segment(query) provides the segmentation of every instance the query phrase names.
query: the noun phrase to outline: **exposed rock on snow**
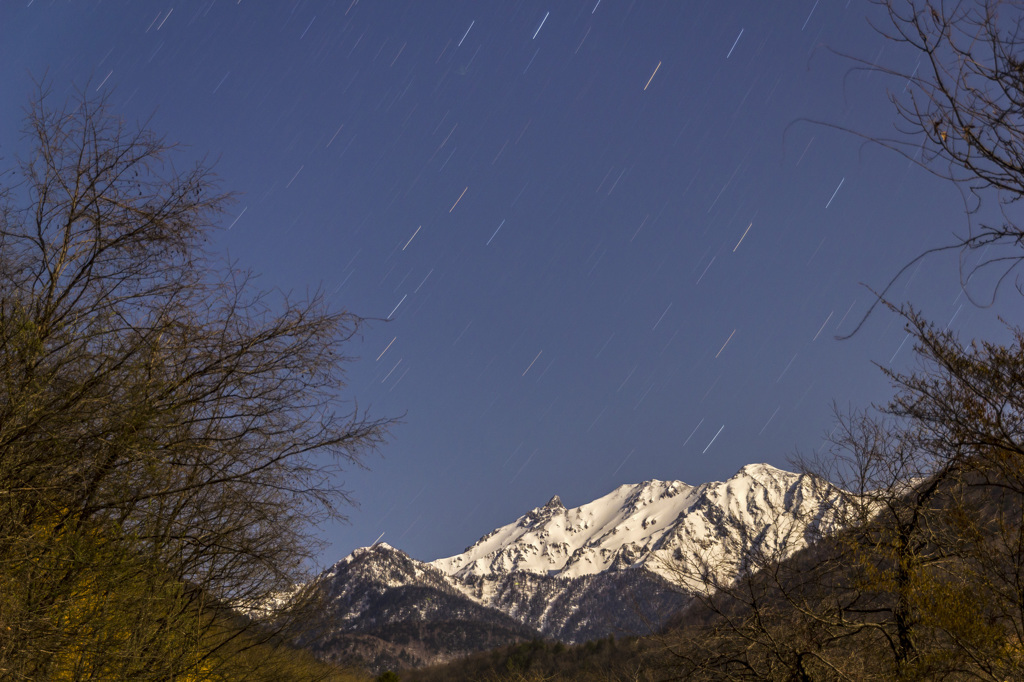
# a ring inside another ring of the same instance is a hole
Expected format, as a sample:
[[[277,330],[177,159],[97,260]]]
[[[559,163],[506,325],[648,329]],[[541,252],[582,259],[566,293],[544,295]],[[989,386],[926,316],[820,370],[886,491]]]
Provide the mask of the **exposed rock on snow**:
[[[689,599],[685,595],[704,587],[679,569],[688,566],[714,571],[714,580],[727,583],[749,568],[752,557],[764,554],[778,558],[794,553],[820,534],[834,530],[838,492],[813,477],[786,472],[765,464],[751,464],[726,481],[693,486],[680,481],[650,481],[620,487],[587,504],[567,510],[557,495],[508,525],[495,529],[458,555],[425,564],[383,543],[356,551],[325,572],[317,581],[328,593],[334,632],[379,633],[412,623],[437,625],[464,622],[480,625],[473,640],[492,644],[497,636],[528,637],[530,632],[571,642],[627,633],[641,634],[658,627]],[[463,641],[452,649],[471,646]]]

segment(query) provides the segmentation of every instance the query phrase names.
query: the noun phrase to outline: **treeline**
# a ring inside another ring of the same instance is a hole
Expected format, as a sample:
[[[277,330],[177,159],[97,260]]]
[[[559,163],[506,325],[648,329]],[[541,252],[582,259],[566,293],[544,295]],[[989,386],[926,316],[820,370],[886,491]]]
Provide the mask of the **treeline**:
[[[890,403],[878,409],[843,416],[828,457],[805,463],[809,470],[830,471],[845,492],[840,526],[794,557],[754,556],[751,571],[732,584],[718,583],[698,558],[677,565],[679,575],[704,580],[705,592],[670,640],[669,653],[680,676],[686,679],[1008,680],[1024,678],[1024,334],[1017,332],[1012,345],[982,344],[964,347],[950,333],[935,329],[907,310],[908,331],[916,337],[920,369],[911,374],[889,373],[900,391]]]
[[[669,639],[668,658],[678,678],[698,680],[999,680],[1024,679],[1024,328],[1017,319],[1006,320],[1006,342],[960,338],[910,306],[888,303],[885,289],[877,303],[902,318],[917,355],[912,371],[883,370],[894,388],[894,398],[882,405],[839,413],[828,450],[796,463],[842,491],[838,526],[791,560],[769,555],[752,557],[751,570],[734,583],[716,583],[699,556],[676,565],[678,577],[703,586],[700,600]],[[1007,207],[1024,197],[1024,38],[1020,3],[993,1],[954,3],[885,0],[878,4],[889,20],[878,24],[896,48],[918,58],[913,71],[898,72],[868,61],[857,66],[894,78],[890,98],[898,115],[897,138],[872,139],[956,184],[967,200],[967,230],[948,245],[923,253],[959,248],[965,267],[961,284],[993,282],[992,298],[1010,281],[1017,296],[1024,293],[1018,270],[1024,255],[1024,229]]]
[[[521,682],[548,680],[553,682],[581,680],[654,680],[651,662],[646,656],[652,648],[654,640],[609,637],[583,644],[567,646],[561,643],[537,640],[466,657],[446,664],[401,672],[398,676],[403,682],[440,682],[452,680],[478,680],[484,682]]]

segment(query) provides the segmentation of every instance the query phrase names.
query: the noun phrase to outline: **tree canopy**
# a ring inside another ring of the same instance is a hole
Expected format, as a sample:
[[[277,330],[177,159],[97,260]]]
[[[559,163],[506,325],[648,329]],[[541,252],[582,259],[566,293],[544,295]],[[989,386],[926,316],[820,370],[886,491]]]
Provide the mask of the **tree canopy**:
[[[362,324],[361,317],[331,308],[319,290],[299,297],[256,289],[252,275],[210,253],[206,243],[229,199],[208,167],[175,168],[173,147],[145,127],[132,127],[113,115],[106,102],[81,95],[55,107],[52,96],[42,93],[27,108],[24,132],[30,151],[2,178],[0,213],[0,677],[12,679],[211,679],[244,657],[238,653],[279,633],[288,620],[285,600],[318,548],[315,525],[339,517],[350,500],[337,475],[383,441],[389,420],[365,416],[344,395],[345,346]]]

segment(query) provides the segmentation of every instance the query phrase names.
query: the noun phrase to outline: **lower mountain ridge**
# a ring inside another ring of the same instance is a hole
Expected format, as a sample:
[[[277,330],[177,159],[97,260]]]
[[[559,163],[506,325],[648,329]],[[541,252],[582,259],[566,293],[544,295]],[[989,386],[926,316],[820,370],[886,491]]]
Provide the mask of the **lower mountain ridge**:
[[[834,531],[838,491],[812,476],[790,473],[761,463],[745,466],[729,480],[692,486],[679,481],[653,481],[619,487],[607,495],[573,509],[566,509],[557,496],[509,524],[490,532],[457,556],[421,563],[383,542],[357,550],[324,572],[310,586],[324,602],[322,619],[302,643],[323,659],[360,664],[376,672],[436,663],[515,642],[540,638],[576,643],[610,636],[642,635],[657,631],[703,587],[700,572],[714,571],[716,580],[728,582],[741,574],[753,553],[762,552],[784,557],[802,548],[819,535]]]

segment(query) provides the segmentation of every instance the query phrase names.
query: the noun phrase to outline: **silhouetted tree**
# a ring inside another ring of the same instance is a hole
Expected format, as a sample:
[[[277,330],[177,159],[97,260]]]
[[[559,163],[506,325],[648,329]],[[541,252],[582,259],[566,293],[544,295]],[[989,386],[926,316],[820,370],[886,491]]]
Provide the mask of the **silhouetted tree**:
[[[340,515],[339,505],[350,501],[335,477],[342,465],[354,465],[383,438],[388,421],[368,419],[342,400],[344,347],[361,323],[360,317],[331,309],[319,292],[297,298],[255,290],[250,274],[217,262],[203,246],[226,201],[206,166],[177,170],[171,163],[171,147],[145,128],[133,129],[111,114],[105,102],[81,95],[58,107],[42,92],[27,110],[25,134],[32,150],[4,177],[0,210],[0,677],[7,679],[159,679],[212,677],[246,662],[243,653],[286,625],[288,594],[317,547],[312,525]]]
[[[1023,257],[1024,229],[1007,209],[1024,196],[1024,13],[1018,0],[871,0],[884,14],[875,29],[897,47],[897,52],[909,56],[907,69],[843,54],[864,69],[891,77],[892,86],[887,93],[897,117],[893,135],[881,136],[832,125],[889,148],[933,174],[950,181],[961,190],[965,206],[966,230],[956,233],[952,242],[928,248],[897,275],[902,275],[921,258],[937,251],[960,249],[964,286],[978,273],[991,271],[994,278],[981,280],[995,285],[991,295],[1011,276]]]
[[[840,489],[841,527],[789,559],[781,552],[754,558],[753,569],[736,580],[717,584],[698,556],[680,569],[688,586],[697,579],[699,602],[683,619],[686,624],[669,639],[674,672],[687,679],[1021,679],[1024,675],[1024,330],[1011,327],[1009,343],[963,342],[953,333],[936,328],[910,307],[893,307],[880,297],[878,301],[902,317],[916,344],[917,369],[907,372],[886,371],[896,396],[880,407],[838,415],[829,450],[798,465]],[[887,20],[879,32],[920,59],[906,72],[863,61],[864,68],[896,77],[890,95],[898,120],[895,136],[870,138],[958,185],[965,196],[968,231],[941,248],[960,248],[964,256],[979,250],[977,263],[964,272],[964,283],[979,271],[996,268],[997,290],[1024,258],[1024,229],[1007,207],[1024,197],[1024,15],[1021,3],[998,0],[878,0]],[[988,201],[999,211],[981,210]]]
[[[917,370],[907,373],[886,371],[898,392],[886,406],[839,416],[831,448],[812,459],[799,462],[805,471],[836,484],[825,507],[836,523],[807,548],[791,556],[782,546],[752,557],[749,570],[736,580],[725,580],[699,556],[685,558],[677,567],[680,583],[695,589],[698,603],[680,620],[684,625],[665,640],[672,659],[670,669],[684,679],[814,680],[819,679],[1021,679],[1024,671],[1024,331],[1016,330],[1012,344],[961,344],[951,332],[938,330],[910,309],[901,311],[916,342]]]

